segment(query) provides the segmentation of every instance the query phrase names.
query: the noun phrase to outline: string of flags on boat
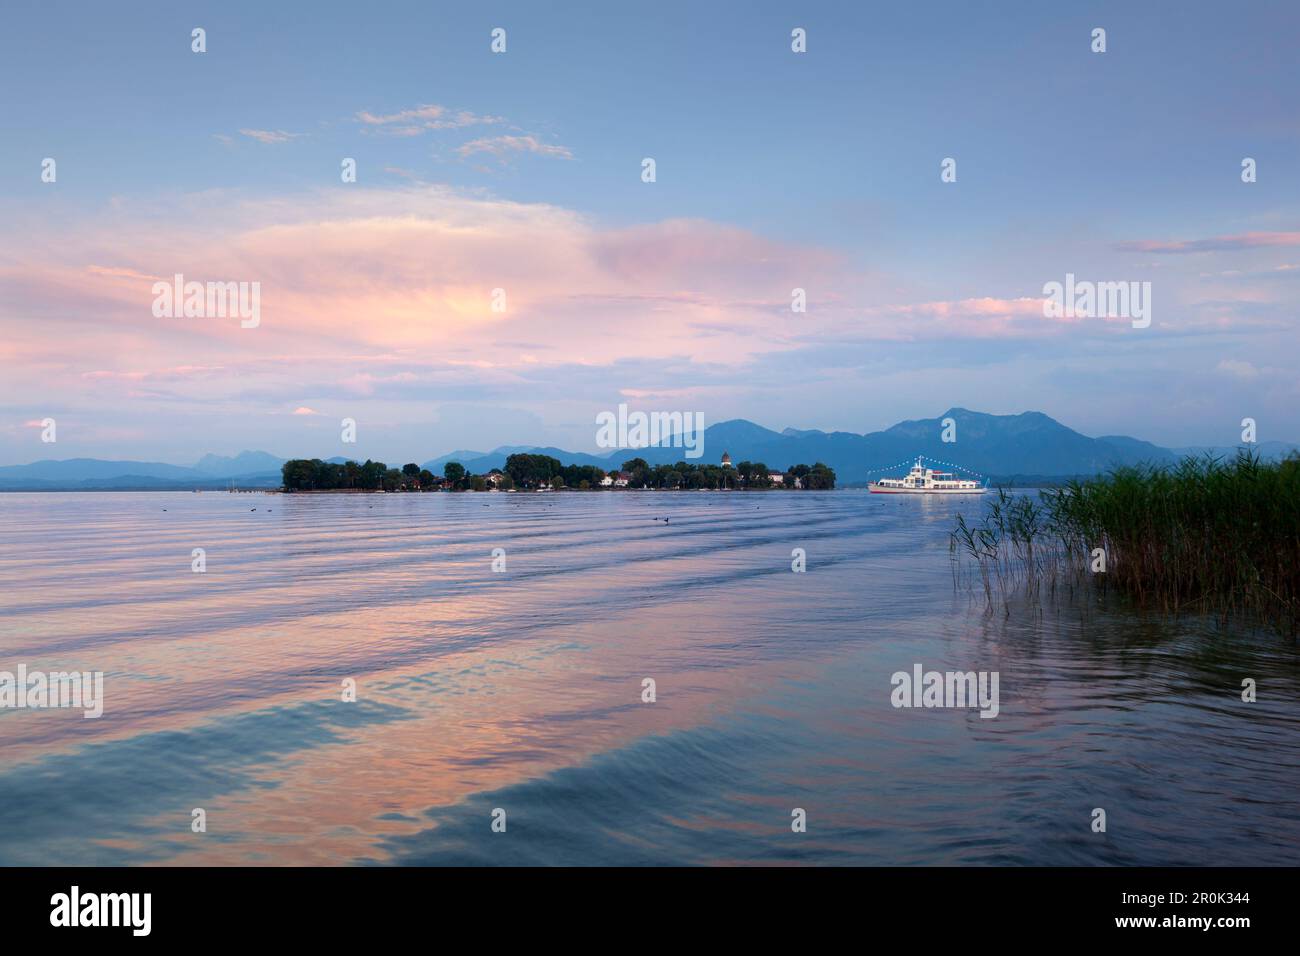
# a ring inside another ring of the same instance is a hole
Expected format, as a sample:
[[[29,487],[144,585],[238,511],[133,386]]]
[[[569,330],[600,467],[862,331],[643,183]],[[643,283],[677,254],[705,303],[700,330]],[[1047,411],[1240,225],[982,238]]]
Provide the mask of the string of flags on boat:
[[[867,474],[895,469],[911,465],[918,459],[923,459],[930,462],[953,468],[981,480],[985,479],[984,475],[960,465],[928,456],[922,455],[912,455],[898,463],[867,470]]]

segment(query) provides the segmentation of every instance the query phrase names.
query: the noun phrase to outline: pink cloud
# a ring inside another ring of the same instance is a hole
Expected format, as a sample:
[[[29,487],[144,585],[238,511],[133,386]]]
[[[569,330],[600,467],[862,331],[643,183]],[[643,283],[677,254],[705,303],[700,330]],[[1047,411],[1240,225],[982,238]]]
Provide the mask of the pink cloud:
[[[358,112],[357,119],[362,122],[371,125],[382,125],[394,123],[407,123],[413,120],[435,121],[442,117],[447,111],[444,107],[436,105],[426,105],[389,114],[376,114],[366,111]]]
[[[476,114],[467,110],[452,111],[437,104],[428,104],[387,114],[378,114],[363,110],[356,114],[357,121],[367,126],[380,127],[386,134],[403,136],[418,135],[428,130],[457,129],[478,125],[490,125],[505,122],[502,117]]]
[[[238,130],[243,135],[265,144],[277,144],[289,142],[302,136],[304,134],[286,132],[281,130],[263,130],[245,128]]]
[[[1253,232],[1194,240],[1143,240],[1118,243],[1115,247],[1123,251],[1165,254],[1230,251],[1259,248],[1300,246],[1300,232]]]
[[[476,139],[462,145],[455,151],[464,158],[479,153],[486,153],[500,158],[517,153],[528,153],[565,159],[574,159],[573,154],[567,147],[542,143],[533,135],[504,135],[496,137]]]
[[[163,277],[141,273],[135,270],[117,267],[107,267],[95,265],[89,265],[86,270],[89,274],[112,279],[122,279],[147,280],[151,282],[158,281]]]
[[[141,381],[149,379],[160,380],[178,380],[196,378],[223,371],[223,366],[209,366],[183,365],[174,367],[151,370],[99,370],[82,373],[81,377],[86,380],[120,380]]]
[[[947,300],[909,298],[899,282],[823,248],[772,239],[742,228],[692,218],[610,229],[559,206],[468,195],[441,187],[335,190],[249,203],[236,196],[185,197],[142,208],[112,208],[52,242],[9,243],[16,251],[0,268],[8,314],[28,320],[9,322],[0,354],[16,372],[0,385],[0,400],[64,390],[98,406],[131,393],[149,401],[270,415],[271,404],[305,418],[300,397],[331,389],[353,396],[417,395],[439,389],[529,393],[529,384],[556,367],[612,369],[625,362],[657,362],[684,375],[741,369],[764,355],[840,341],[897,341],[1051,335],[1061,326],[1042,317],[1042,299],[981,297]],[[261,283],[261,325],[245,330],[236,319],[154,317],[152,284],[178,273],[197,281]],[[808,313],[791,312],[794,288],[807,290]],[[505,311],[493,310],[495,289],[504,291]]]
[[[1094,319],[1067,317],[1044,317],[1044,298],[1031,296],[1014,298],[978,297],[876,306],[868,307],[865,312],[883,321],[879,326],[884,337],[905,341],[946,337],[978,339],[1005,338],[1027,339],[1057,334],[1066,326],[1077,327],[1085,323],[1098,330],[1118,323],[1127,324],[1129,320],[1100,318]]]

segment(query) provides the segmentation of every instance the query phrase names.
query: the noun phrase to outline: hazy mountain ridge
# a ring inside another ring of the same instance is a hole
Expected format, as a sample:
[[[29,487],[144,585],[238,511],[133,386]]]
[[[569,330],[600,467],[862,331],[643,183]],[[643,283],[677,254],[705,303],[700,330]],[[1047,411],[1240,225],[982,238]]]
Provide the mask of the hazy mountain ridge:
[[[233,457],[218,456],[213,454],[205,455],[193,466],[193,470],[217,477],[226,477],[238,475],[270,472],[279,470],[286,459],[264,452],[246,450]]]
[[[676,462],[717,463],[725,450],[735,464],[748,459],[781,471],[795,464],[822,461],[836,470],[840,484],[860,483],[896,471],[899,464],[919,454],[993,478],[1090,476],[1121,464],[1169,464],[1188,454],[1230,457],[1237,452],[1233,446],[1166,448],[1128,436],[1087,437],[1040,412],[996,416],[955,407],[935,418],[903,421],[881,431],[864,434],[787,428],[780,433],[744,419],[726,420],[705,429],[702,457],[689,459],[683,447],[619,449],[600,455],[539,446],[501,446],[487,453],[464,449],[430,459],[421,466],[440,474],[446,463],[455,460],[477,475],[504,466],[509,455],[520,452],[549,455],[567,464],[592,465],[611,471],[635,456],[657,465]],[[232,482],[243,487],[278,487],[283,459],[262,451],[244,451],[234,456],[206,455],[192,467],[147,462],[70,459],[0,467],[0,490],[92,490],[98,488],[217,488]],[[1279,458],[1300,449],[1300,445],[1272,441],[1249,447],[1266,458]],[[956,423],[956,442],[943,442],[943,421],[950,418]],[[343,455],[327,460],[344,462]]]
[[[882,431],[864,434],[788,428],[778,432],[739,418],[705,428],[704,454],[696,461],[716,463],[725,450],[735,463],[748,459],[782,470],[793,464],[822,461],[834,467],[842,485],[878,478],[883,469],[920,454],[996,478],[1024,477],[1036,480],[1094,475],[1120,464],[1172,464],[1186,452],[1199,453],[1201,449],[1170,449],[1128,436],[1088,437],[1039,412],[997,416],[954,407],[934,418],[904,421]],[[442,457],[426,464],[432,471],[453,459],[475,474],[503,467],[508,454],[520,451],[550,455],[568,464],[593,464],[610,471],[635,456],[657,465],[687,459],[683,447],[620,449],[599,456],[550,448],[503,447],[475,458]],[[1271,441],[1252,447],[1267,458],[1281,457],[1300,446]],[[956,442],[942,442],[943,420],[950,417],[956,424]],[[1229,447],[1215,450],[1229,458],[1237,449]]]

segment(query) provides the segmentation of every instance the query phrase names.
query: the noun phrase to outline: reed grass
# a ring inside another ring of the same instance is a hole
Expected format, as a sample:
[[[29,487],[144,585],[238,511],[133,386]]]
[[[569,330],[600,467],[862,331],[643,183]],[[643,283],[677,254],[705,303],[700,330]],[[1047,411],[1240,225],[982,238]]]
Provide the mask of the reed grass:
[[[990,605],[1016,592],[1036,595],[1061,588],[1113,589],[1142,607],[1177,613],[1188,609],[1225,618],[1239,614],[1269,621],[1294,634],[1300,615],[1300,457],[1267,464],[1254,453],[1242,452],[1232,461],[1207,456],[1187,458],[1175,466],[1131,466],[1116,468],[1105,476],[1041,492],[1037,499],[1001,491],[974,525],[959,515],[950,543],[956,581],[973,570]],[[1105,553],[1105,573],[1093,572],[1093,551],[1100,547]]]

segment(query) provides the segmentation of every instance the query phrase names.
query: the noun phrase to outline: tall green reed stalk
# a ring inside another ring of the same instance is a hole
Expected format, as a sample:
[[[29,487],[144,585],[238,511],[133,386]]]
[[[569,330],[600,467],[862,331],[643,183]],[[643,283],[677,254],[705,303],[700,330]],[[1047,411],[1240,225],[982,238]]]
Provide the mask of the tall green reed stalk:
[[[1060,587],[1113,588],[1140,606],[1174,613],[1189,610],[1221,616],[1246,615],[1271,621],[1294,633],[1300,615],[1300,458],[1265,464],[1256,453],[1241,452],[1232,462],[1212,457],[1187,458],[1174,466],[1125,466],[1099,478],[1041,492],[1037,499],[1001,491],[973,526],[961,515],[949,541],[956,582],[964,569],[975,568],[989,604],[1018,592],[1033,597]],[[1099,547],[1105,554],[1105,573],[1093,572],[1093,553]]]

